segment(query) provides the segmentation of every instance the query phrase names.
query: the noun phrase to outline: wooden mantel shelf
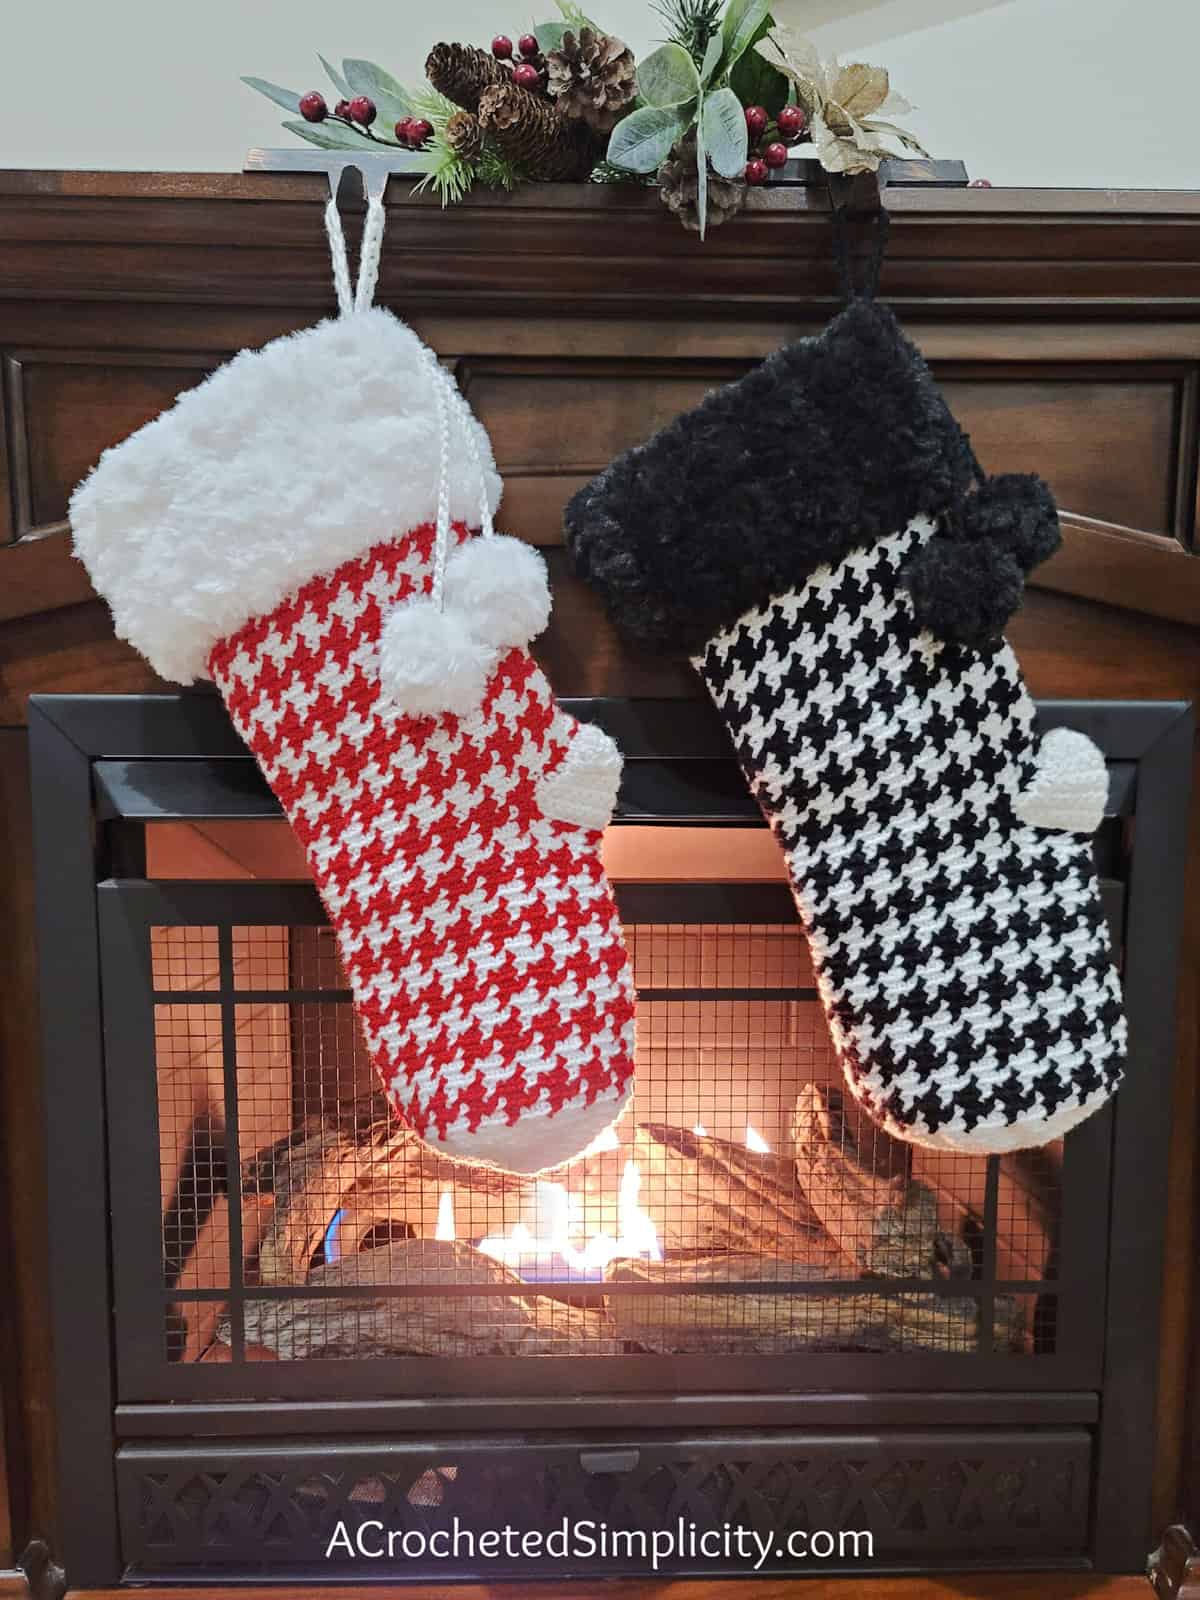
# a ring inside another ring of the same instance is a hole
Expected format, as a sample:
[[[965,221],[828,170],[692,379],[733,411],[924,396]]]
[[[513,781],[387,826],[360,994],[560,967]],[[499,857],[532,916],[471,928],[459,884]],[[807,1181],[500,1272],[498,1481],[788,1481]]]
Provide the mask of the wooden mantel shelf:
[[[754,192],[736,224],[714,231],[703,246],[667,216],[654,191],[612,185],[530,185],[510,196],[483,191],[444,211],[433,195],[410,195],[396,178],[389,189],[389,234],[379,292],[383,301],[414,311],[486,316],[534,303],[539,314],[682,318],[717,304],[723,315],[800,319],[827,314],[834,297],[825,192],[783,188]],[[157,303],[328,309],[332,304],[320,214],[326,181],[318,176],[0,171],[0,295],[9,300],[113,299]],[[1200,191],[898,189],[886,193],[894,224],[884,285],[892,304],[938,318],[998,314],[1058,318],[1069,305],[1077,316],[1200,318]]]

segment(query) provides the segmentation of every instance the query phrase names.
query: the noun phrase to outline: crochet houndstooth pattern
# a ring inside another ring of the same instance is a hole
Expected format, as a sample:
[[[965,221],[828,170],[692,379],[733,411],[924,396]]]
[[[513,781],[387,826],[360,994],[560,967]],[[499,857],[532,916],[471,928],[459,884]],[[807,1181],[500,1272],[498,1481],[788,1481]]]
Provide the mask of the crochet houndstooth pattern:
[[[333,924],[366,1041],[393,1104],[418,1132],[447,1153],[531,1172],[575,1156],[620,1113],[633,1068],[633,989],[616,909],[600,860],[600,832],[610,814],[620,764],[612,750],[604,805],[592,783],[582,825],[544,814],[545,796],[572,785],[577,748],[592,754],[580,767],[585,789],[601,734],[564,713],[526,650],[509,650],[493,674],[481,709],[466,716],[414,717],[401,714],[380,691],[378,661],[381,621],[395,604],[429,588],[434,530],[428,526],[310,581],[270,614],[255,618],[214,648],[209,665],[236,727],[258,760],[298,835]]]
[[[903,532],[850,555],[716,635],[695,662],[731,731],[745,773],[783,848],[836,1045],[852,1091],[893,1133],[935,1148],[998,1151],[1043,1143],[1063,1133],[1109,1098],[1121,1075],[1126,1029],[1088,837],[1025,824],[1015,809],[1038,773],[1034,709],[1009,646],[979,651],[944,643],[919,628],[898,577],[904,563],[934,532],[920,519]]]

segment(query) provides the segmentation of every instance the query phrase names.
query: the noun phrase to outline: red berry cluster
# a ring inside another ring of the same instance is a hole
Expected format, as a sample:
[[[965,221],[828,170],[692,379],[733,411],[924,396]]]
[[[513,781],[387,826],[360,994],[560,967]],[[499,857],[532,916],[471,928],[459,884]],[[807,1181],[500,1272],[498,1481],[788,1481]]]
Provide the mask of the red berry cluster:
[[[335,119],[353,123],[367,129],[377,116],[376,106],[369,97],[362,95],[349,100],[339,98],[332,114]],[[298,104],[302,117],[313,124],[321,122],[331,115],[323,94],[314,90],[301,97]]]
[[[807,116],[797,104],[782,107],[773,122],[765,108],[759,105],[745,107],[745,117],[749,136],[750,156],[745,169],[745,178],[748,184],[756,186],[766,183],[772,169],[782,168],[787,163],[789,145],[797,140],[807,125]]]
[[[433,125],[425,118],[407,116],[394,124],[394,134],[398,143],[411,150],[419,150],[424,148],[434,133]]]
[[[369,131],[377,116],[377,106],[367,95],[360,95],[348,100],[344,98],[339,99],[331,113],[322,94],[314,90],[301,97],[298,104],[302,118],[311,123],[320,123],[332,115],[333,119],[347,124],[371,139],[376,137]],[[394,124],[394,133],[398,144],[417,151],[424,147],[434,132],[433,125],[424,119],[408,116]]]
[[[521,35],[515,47],[510,36],[499,34],[492,40],[491,50],[495,59],[509,66],[514,83],[535,93],[544,90],[547,79],[547,66],[535,35],[528,33]]]

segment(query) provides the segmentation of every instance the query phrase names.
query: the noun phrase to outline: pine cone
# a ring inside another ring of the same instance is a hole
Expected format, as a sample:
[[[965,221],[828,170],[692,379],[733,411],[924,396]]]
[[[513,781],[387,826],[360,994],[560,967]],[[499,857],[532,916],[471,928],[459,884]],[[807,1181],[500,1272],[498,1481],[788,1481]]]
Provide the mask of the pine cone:
[[[697,152],[694,129],[674,146],[659,172],[660,198],[688,230],[699,232]],[[712,228],[726,222],[743,207],[748,186],[743,179],[727,179],[718,174],[709,162],[707,192],[707,227]]]
[[[467,111],[477,111],[483,94],[489,87],[512,82],[508,69],[490,53],[473,46],[454,43],[438,43],[430,53],[426,62],[426,75],[433,88]]]
[[[638,91],[634,53],[617,37],[595,33],[591,28],[584,27],[577,36],[568,30],[564,35],[561,47],[547,54],[547,90],[568,118],[582,120],[599,133],[609,133],[631,105]]]
[[[565,119],[555,107],[510,82],[487,89],[479,104],[479,121],[482,131],[508,159],[520,165],[530,179],[546,181],[581,181],[588,178],[600,152],[597,139],[585,125]]]
[[[483,153],[485,137],[477,115],[467,110],[460,110],[452,115],[446,123],[445,138],[448,145],[462,159],[469,162],[476,162]]]

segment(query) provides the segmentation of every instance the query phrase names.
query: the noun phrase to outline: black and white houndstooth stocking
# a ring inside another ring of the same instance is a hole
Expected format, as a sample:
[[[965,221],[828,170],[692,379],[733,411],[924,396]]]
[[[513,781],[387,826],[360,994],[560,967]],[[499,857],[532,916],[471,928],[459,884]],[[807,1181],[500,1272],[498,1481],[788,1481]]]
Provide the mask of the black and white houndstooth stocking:
[[[918,354],[883,307],[855,302],[820,337],[791,346],[612,464],[568,508],[568,536],[579,570],[602,592],[616,622],[636,644],[690,655],[728,726],[742,767],[783,849],[848,1087],[894,1134],[936,1148],[992,1153],[1041,1144],[1060,1136],[1106,1101],[1120,1078],[1126,1033],[1090,845],[1108,792],[1103,756],[1082,735],[1060,728],[1040,739],[1017,661],[999,631],[1019,601],[1025,572],[1055,546],[1058,528],[1048,489],[1034,478],[985,479]],[[761,416],[771,415],[779,449],[764,454],[754,438]]]

